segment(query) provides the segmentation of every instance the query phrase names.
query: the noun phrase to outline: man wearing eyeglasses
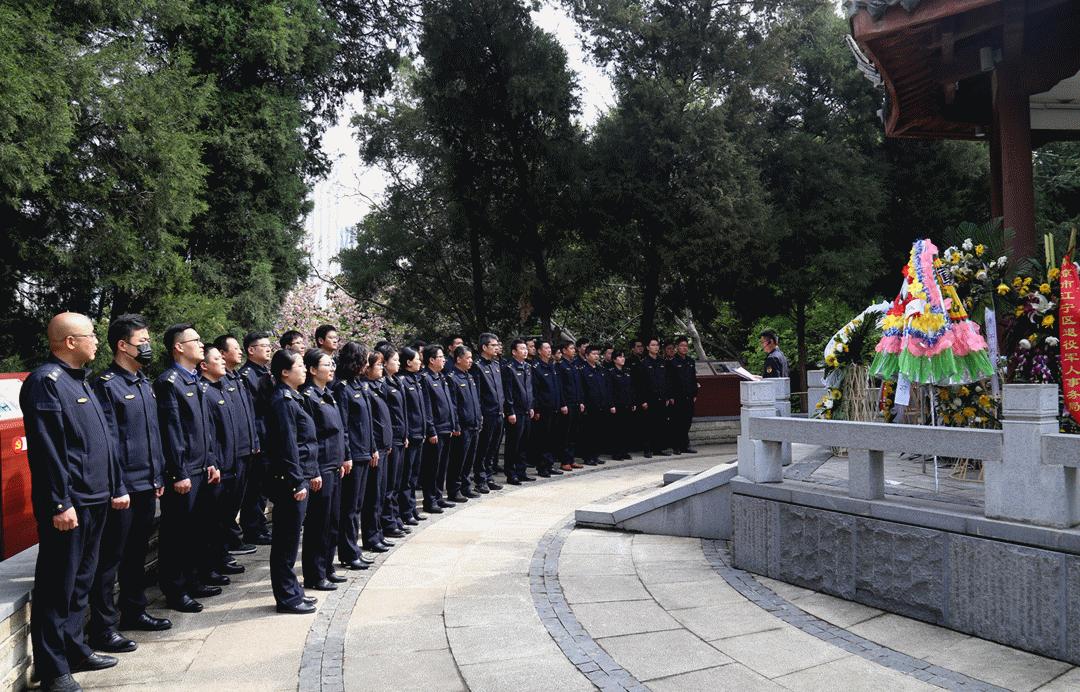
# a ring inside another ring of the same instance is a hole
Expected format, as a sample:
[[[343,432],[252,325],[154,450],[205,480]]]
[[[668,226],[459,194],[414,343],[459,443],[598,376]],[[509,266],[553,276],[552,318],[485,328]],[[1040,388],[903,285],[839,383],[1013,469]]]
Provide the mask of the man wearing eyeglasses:
[[[200,386],[197,368],[204,355],[204,345],[197,331],[189,323],[169,326],[163,339],[170,365],[154,382],[165,463],[166,492],[161,499],[161,521],[159,535],[159,581],[168,607],[181,612],[198,613],[204,607],[195,599],[221,594],[221,587],[203,583],[198,579],[198,569],[208,549],[206,538],[213,518],[206,503],[210,494],[200,500],[200,491],[206,483],[215,484],[220,481],[209,408]]]
[[[128,507],[129,498],[124,487],[116,449],[104,413],[87,380],[86,366],[96,356],[97,340],[90,318],[76,313],[60,313],[50,320],[47,333],[52,356],[28,376],[20,391],[20,404],[24,418],[32,486],[32,503],[40,541],[31,604],[31,637],[35,667],[44,690],[80,690],[70,673],[116,666],[117,658],[96,654],[84,641],[83,630],[89,591],[97,565],[99,547],[109,505],[118,510]]]

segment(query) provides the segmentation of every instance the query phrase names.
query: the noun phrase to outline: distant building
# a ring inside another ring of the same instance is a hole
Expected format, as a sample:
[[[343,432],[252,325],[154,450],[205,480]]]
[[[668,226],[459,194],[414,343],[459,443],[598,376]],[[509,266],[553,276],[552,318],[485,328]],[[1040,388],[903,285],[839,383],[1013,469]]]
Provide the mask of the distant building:
[[[341,175],[344,171],[336,165],[331,175],[316,184],[312,196],[315,207],[305,220],[306,244],[318,273],[327,276],[334,276],[340,273],[340,266],[336,258],[341,251],[354,243],[353,228],[360,219],[357,215],[356,202],[351,197],[348,189],[342,184]]]

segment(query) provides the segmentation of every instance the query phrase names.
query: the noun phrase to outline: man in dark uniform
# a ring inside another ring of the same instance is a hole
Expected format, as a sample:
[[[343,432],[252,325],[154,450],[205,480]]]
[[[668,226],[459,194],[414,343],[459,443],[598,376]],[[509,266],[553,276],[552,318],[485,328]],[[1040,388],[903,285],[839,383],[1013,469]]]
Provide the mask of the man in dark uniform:
[[[268,333],[252,332],[245,335],[243,346],[248,359],[238,372],[247,387],[254,411],[256,432],[259,442],[259,452],[252,455],[247,474],[240,511],[240,524],[243,530],[244,543],[256,545],[271,545],[271,537],[265,516],[266,506],[267,462],[262,450],[267,435],[266,420],[270,410],[270,401],[275,387],[268,368],[272,355],[272,349]]]
[[[535,480],[526,474],[527,465],[526,450],[528,449],[531,421],[534,414],[532,385],[533,367],[527,362],[528,352],[527,344],[520,338],[511,341],[511,361],[502,368],[503,388],[507,394],[505,402],[506,424],[506,442],[503,466],[508,484],[519,485],[524,481]]]
[[[493,476],[498,454],[498,445],[502,435],[508,394],[504,387],[502,368],[498,360],[498,338],[495,334],[485,333],[479,337],[480,353],[473,366],[472,373],[479,389],[482,418],[482,423],[477,442],[476,460],[474,466],[474,491],[485,494],[492,490],[501,490],[502,486],[496,483]]]
[[[697,452],[689,446],[689,432],[692,422],[699,384],[696,377],[696,360],[689,356],[689,346],[687,337],[681,336],[675,339],[676,353],[668,365],[671,377],[673,405],[671,412],[671,438],[674,454]]]
[[[250,393],[243,377],[239,372],[243,357],[240,345],[236,338],[230,335],[222,335],[215,340],[214,345],[221,353],[226,365],[225,383],[224,387],[229,401],[241,423],[241,429],[248,432],[238,438],[236,471],[232,480],[222,480],[221,514],[228,552],[231,556],[255,553],[256,547],[243,541],[243,532],[237,520],[241,507],[249,470],[260,450],[255,411]],[[224,563],[222,573],[231,574],[243,572],[243,567],[233,561]]]
[[[587,345],[586,350],[586,363],[582,371],[582,385],[585,407],[581,438],[581,453],[585,464],[592,466],[604,463],[599,457],[608,431],[612,428],[616,411],[612,394],[611,383],[605,370],[599,365],[600,357],[600,346]]]
[[[93,360],[98,345],[92,321],[81,314],[61,313],[51,319],[47,332],[52,357],[28,376],[21,389],[19,400],[24,418],[32,486],[31,493],[39,540],[34,586],[31,601],[31,639],[36,672],[45,690],[80,690],[70,673],[114,667],[118,659],[96,653],[84,643],[83,630],[86,605],[97,564],[98,550],[109,507],[124,510],[129,504],[109,423],[86,379],[85,365]]]
[[[197,368],[204,355],[204,347],[198,332],[189,324],[177,324],[166,329],[163,340],[170,365],[156,380],[154,386],[165,461],[166,490],[161,500],[161,519],[159,533],[159,582],[168,607],[183,612],[201,612],[202,606],[195,598],[215,596],[221,593],[221,587],[199,583],[197,571],[205,555],[206,541],[212,519],[209,494],[200,500],[201,491],[205,483],[218,484],[220,477],[217,466],[209,407],[200,385]]]
[[[158,500],[164,491],[164,462],[155,402],[150,381],[141,370],[153,359],[147,322],[139,315],[128,314],[119,316],[109,327],[108,338],[114,353],[113,363],[95,382],[94,391],[109,423],[116,444],[123,480],[130,497],[130,509],[108,511],[95,580],[90,597],[89,641],[97,650],[124,652],[136,650],[136,643],[120,634],[118,629],[150,631],[166,630],[172,626],[169,620],[146,614],[145,566]],[[114,596],[115,584],[119,577],[119,613]]]
[[[760,344],[766,355],[763,370],[763,378],[782,378],[790,376],[787,358],[780,349],[776,332],[772,330],[764,330],[760,335]]]
[[[538,360],[534,367],[532,380],[534,408],[532,435],[530,435],[530,448],[538,476],[547,478],[554,474],[562,475],[562,471],[553,467],[561,450],[561,442],[556,433],[556,420],[566,418],[569,408],[562,400],[559,374],[552,360],[552,351],[550,342],[542,338],[535,340]]]
[[[669,377],[667,364],[660,356],[659,340],[655,337],[648,339],[648,351],[632,373],[637,404],[643,429],[644,456],[650,459],[654,453],[665,457],[670,454],[664,450],[668,436],[667,427],[668,409],[672,403],[669,390]]]
[[[315,347],[321,350],[332,358],[335,358],[338,349],[339,339],[338,330],[334,325],[324,324],[317,328],[314,335]]]
[[[279,346],[283,349],[301,355],[307,350],[307,346],[303,334],[297,330],[291,329],[284,332],[279,339]]]
[[[643,341],[639,339],[633,340],[629,355],[627,359],[627,367],[634,367],[640,363],[645,356],[645,347]]]
[[[559,374],[559,381],[563,403],[568,409],[566,414],[557,419],[555,435],[558,439],[560,469],[565,472],[584,467],[574,461],[580,428],[580,418],[584,410],[580,372],[575,362],[576,346],[572,341],[565,341],[560,348],[563,358],[556,367]]]

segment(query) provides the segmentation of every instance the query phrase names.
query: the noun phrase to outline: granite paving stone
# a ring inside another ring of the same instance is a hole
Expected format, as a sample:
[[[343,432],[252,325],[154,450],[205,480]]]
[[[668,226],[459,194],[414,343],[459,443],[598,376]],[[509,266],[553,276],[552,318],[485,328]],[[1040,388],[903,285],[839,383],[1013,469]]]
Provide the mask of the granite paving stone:
[[[618,662],[643,683],[653,679],[716,666],[731,662],[731,658],[713,648],[686,630],[678,629],[665,631],[610,637],[598,640],[602,647]]]

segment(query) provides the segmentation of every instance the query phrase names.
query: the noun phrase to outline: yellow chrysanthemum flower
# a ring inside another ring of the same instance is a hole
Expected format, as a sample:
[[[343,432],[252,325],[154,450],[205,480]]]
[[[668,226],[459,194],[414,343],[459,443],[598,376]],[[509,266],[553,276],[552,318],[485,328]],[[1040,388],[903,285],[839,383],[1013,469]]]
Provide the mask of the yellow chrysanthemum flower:
[[[1056,280],[1060,275],[1060,269],[1056,267],[1052,267],[1048,272],[1048,276],[1049,280]]]
[[[1010,291],[1010,287],[1003,283],[1002,283],[997,286],[997,293],[1002,296],[1008,294]]]
[[[966,420],[974,417],[976,412],[974,407],[967,406],[963,408],[961,412]]]
[[[958,391],[959,395],[962,397],[966,397],[970,395],[970,390],[965,386],[961,386]]]
[[[1039,292],[1045,295],[1049,295],[1051,291],[1051,286],[1047,283],[1042,283],[1039,287]]]
[[[984,254],[985,250],[986,249],[984,245],[980,244],[978,244],[975,248],[975,254],[980,257]]]
[[[1024,312],[1024,308],[1021,306],[1017,306],[1014,311],[1014,316],[1019,317],[1023,316]]]
[[[1048,314],[1044,316],[1041,322],[1042,326],[1048,328],[1052,327],[1054,325],[1055,319],[1053,315]]]
[[[1019,277],[1015,277],[1012,282],[1012,286],[1015,288],[1018,288],[1022,286],[1022,279]]]

